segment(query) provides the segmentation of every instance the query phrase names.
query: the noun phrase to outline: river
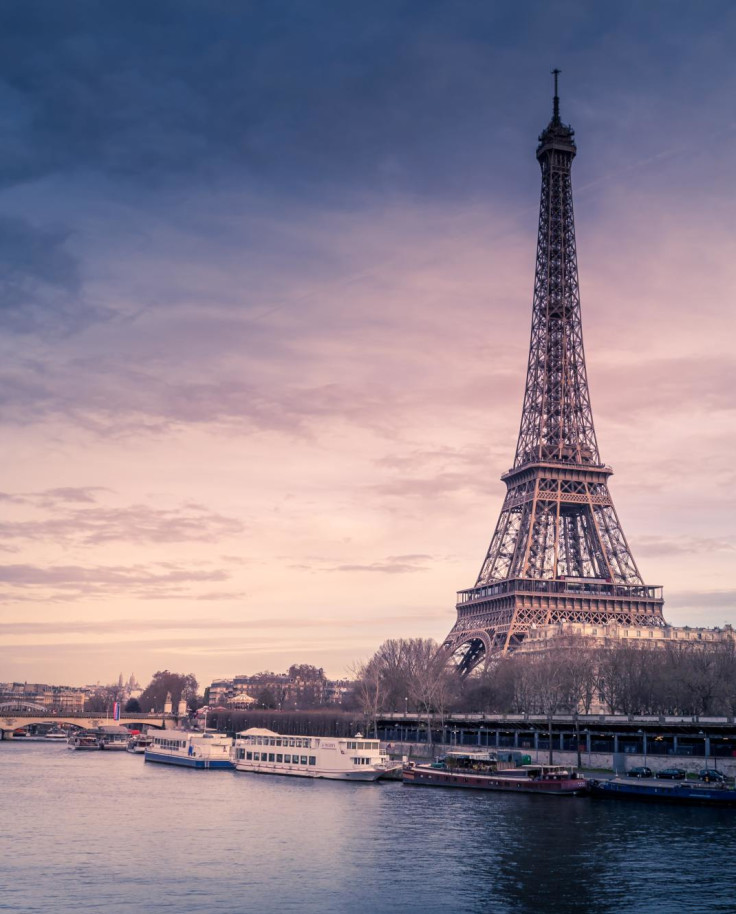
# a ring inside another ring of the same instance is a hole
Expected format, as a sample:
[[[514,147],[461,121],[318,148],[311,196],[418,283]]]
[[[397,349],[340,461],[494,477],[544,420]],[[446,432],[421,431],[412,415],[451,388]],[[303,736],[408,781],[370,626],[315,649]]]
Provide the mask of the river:
[[[398,782],[354,784],[216,771],[196,771],[152,764],[125,752],[69,752],[64,745],[16,741],[0,743],[0,912],[176,912],[180,914],[255,912],[262,914],[374,914],[414,912],[587,914],[735,912],[736,908],[736,810],[683,809],[613,801],[495,794],[405,786]]]

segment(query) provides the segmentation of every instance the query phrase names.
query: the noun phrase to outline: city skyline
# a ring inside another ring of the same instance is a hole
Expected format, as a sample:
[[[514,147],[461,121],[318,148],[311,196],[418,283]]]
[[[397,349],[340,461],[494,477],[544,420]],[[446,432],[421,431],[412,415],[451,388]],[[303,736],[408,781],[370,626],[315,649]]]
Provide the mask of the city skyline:
[[[337,679],[389,637],[444,637],[455,619],[455,593],[475,581],[505,493],[500,477],[513,463],[528,352],[539,186],[535,147],[552,109],[552,67],[560,67],[561,117],[575,129],[578,151],[573,178],[584,338],[595,425],[619,515],[645,581],[663,586],[668,623],[714,626],[736,621],[733,580],[734,372],[734,74],[730,56],[736,13],[729,4],[622,4],[605,12],[582,4],[451,4],[353,9],[322,0],[305,10],[292,2],[261,12],[224,5],[129,4],[121,11],[90,3],[52,15],[43,3],[25,3],[1,32],[0,111],[5,139],[0,146],[0,344],[3,356],[2,436],[7,443],[0,527],[0,680],[95,682],[122,668],[146,682],[158,668],[194,673],[200,681],[309,662]]]

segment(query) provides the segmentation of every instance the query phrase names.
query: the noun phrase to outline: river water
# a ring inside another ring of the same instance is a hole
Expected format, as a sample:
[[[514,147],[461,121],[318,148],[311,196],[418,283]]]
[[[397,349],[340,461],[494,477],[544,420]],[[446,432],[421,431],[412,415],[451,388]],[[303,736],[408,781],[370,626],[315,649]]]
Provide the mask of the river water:
[[[215,771],[196,771],[145,763],[141,757],[122,752],[69,752],[64,744],[24,743],[0,742],[0,912],[132,912],[314,914],[425,912],[571,914],[736,912],[736,810],[680,809],[614,801],[523,796],[404,786],[399,782],[355,784]]]

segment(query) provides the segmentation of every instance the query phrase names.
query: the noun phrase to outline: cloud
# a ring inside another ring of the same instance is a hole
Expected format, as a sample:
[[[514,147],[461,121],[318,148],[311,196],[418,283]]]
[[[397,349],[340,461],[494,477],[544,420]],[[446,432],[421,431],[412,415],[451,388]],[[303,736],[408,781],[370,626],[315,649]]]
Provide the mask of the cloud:
[[[50,490],[35,497],[38,502],[45,506],[60,500],[51,517],[38,520],[0,521],[0,538],[7,540],[52,540],[58,544],[82,543],[89,546],[115,542],[166,544],[188,542],[216,542],[223,538],[241,533],[245,529],[242,521],[210,511],[204,506],[192,503],[173,509],[156,508],[142,504],[120,507],[67,508],[64,503],[94,501],[94,493],[103,490],[92,487]],[[35,500],[33,496],[25,496],[27,501]]]
[[[176,617],[142,618],[133,617],[89,620],[81,619],[74,620],[60,619],[38,622],[17,621],[0,623],[0,638],[28,636],[45,639],[73,635],[96,636],[107,638],[134,632],[148,633],[153,632],[189,631],[195,633],[206,631],[220,632],[259,629],[316,629],[335,630],[335,618],[316,615],[270,616],[245,618]],[[359,617],[340,618],[340,628],[359,628],[399,620],[413,621],[434,617],[443,618],[448,615],[446,611],[420,612],[398,609],[389,615],[379,613],[367,619]]]
[[[110,491],[103,487],[86,486],[88,487],[63,487],[46,490],[38,494],[38,498],[49,503],[59,502],[84,503],[95,503],[97,500],[97,493]]]
[[[6,493],[0,492],[0,500],[9,504],[42,506],[46,507],[55,506],[59,503],[87,503],[91,504],[97,502],[97,494],[108,491],[105,487],[86,486],[88,487],[63,487],[36,492],[24,493]]]
[[[708,356],[638,359],[632,363],[621,359],[616,366],[598,361],[595,367],[596,390],[600,389],[600,407],[608,420],[629,421],[640,414],[665,413],[680,411],[684,414],[692,412],[705,413],[722,410],[736,412],[736,359],[715,353]]]
[[[676,558],[664,588],[728,581],[734,473],[733,259],[731,187],[735,131],[728,116],[736,88],[730,42],[736,10],[719,0],[715,14],[625,1],[601,12],[596,5],[409,4],[282,0],[267,4],[79,0],[62,11],[43,0],[25,0],[7,17],[0,35],[0,109],[3,113],[0,311],[0,420],[9,443],[0,523],[6,604],[30,621],[58,609],[149,616],[151,598],[162,615],[243,614],[245,624],[272,625],[248,656],[284,649],[282,607],[304,620],[294,630],[356,628],[348,650],[360,655],[396,631],[396,597],[435,607],[444,592],[442,615],[406,613],[405,634],[450,627],[457,565],[484,551],[516,440],[528,346],[539,178],[533,147],[551,109],[548,54],[564,54],[562,110],[580,139],[574,171],[586,347],[602,455],[619,470],[625,530],[667,531],[641,542],[644,555]],[[239,653],[225,627],[205,650]],[[194,656],[207,630],[192,628],[186,656]],[[168,628],[152,650],[166,652]]]
[[[736,552],[736,543],[733,539],[722,538],[698,537],[685,534],[678,536],[637,536],[635,543],[635,554],[650,557],[672,557],[704,554],[710,555],[716,552]]]
[[[196,571],[188,567],[171,565],[93,566],[88,567],[69,565],[43,566],[28,564],[0,565],[0,585],[5,585],[3,597],[6,602],[12,602],[15,598],[15,593],[32,590],[38,593],[47,592],[70,599],[74,599],[122,593],[131,593],[143,599],[164,599],[187,594],[190,589],[189,585],[207,582],[220,582],[228,580],[229,576],[222,570]]]
[[[428,570],[425,566],[425,562],[432,557],[424,555],[408,555],[406,556],[390,556],[386,560],[367,564],[345,564],[336,566],[329,570],[337,572],[364,572],[384,574],[401,574],[423,572]]]
[[[404,499],[436,499],[444,496],[453,495],[461,491],[487,495],[488,491],[486,479],[480,474],[442,472],[433,476],[421,478],[406,476],[373,486],[372,489],[376,494]]]
[[[701,609],[707,610],[716,609],[726,609],[733,613],[736,608],[736,590],[729,589],[714,591],[680,591],[668,592],[666,601],[667,605],[676,608]]]
[[[31,1],[15,12],[12,24],[0,36],[3,101],[14,117],[6,138],[3,171],[6,182],[18,182],[58,172],[92,169],[146,186],[183,177],[210,177],[238,167],[253,180],[280,185],[294,193],[332,184],[409,182],[421,188],[430,176],[446,184],[465,183],[467,169],[447,166],[446,161],[471,160],[490,178],[494,170],[482,167],[484,143],[471,143],[472,136],[494,134],[495,122],[468,117],[488,103],[487,85],[503,71],[504,57],[487,51],[506,46],[494,12],[465,10],[473,25],[438,8],[412,12],[384,2],[346,12],[342,4],[321,0],[308,10],[296,2],[281,3],[276,11],[256,6],[189,4],[185,11],[176,0],[159,0],[155,8],[140,0],[132,0],[123,8],[82,1],[63,17],[45,18],[45,28],[38,29],[39,5]],[[514,109],[512,100],[497,91],[494,104],[506,114]]]
[[[685,6],[669,17],[667,4],[620,3],[615,13],[575,5],[554,9],[539,0],[517,9],[491,4],[464,4],[460,15],[446,4],[400,5],[383,0],[347,10],[338,0],[320,0],[309,6],[290,0],[276,5],[181,3],[176,0],[131,0],[123,6],[79,1],[61,17],[44,16],[44,28],[37,27],[46,5],[30,0],[19,7],[0,35],[0,100],[10,115],[4,135],[2,173],[9,184],[53,174],[95,171],[146,187],[188,179],[212,180],[234,170],[284,193],[322,195],[337,187],[343,196],[353,187],[408,187],[414,193],[465,193],[468,197],[493,185],[500,189],[505,177],[488,164],[487,149],[514,145],[526,123],[520,99],[539,91],[539,59],[556,48],[570,62],[566,71],[578,76],[578,105],[591,129],[604,123],[614,161],[629,146],[639,124],[651,121],[663,134],[659,148],[640,150],[636,161],[658,161],[656,153],[683,144],[675,102],[690,101],[692,133],[700,137],[711,106],[726,110],[733,79],[728,61],[733,11],[724,4],[711,19]],[[610,131],[610,111],[616,110],[618,131]]]
[[[0,330],[19,334],[36,334],[44,338],[72,334],[107,316],[104,310],[90,305],[85,301],[82,291],[82,281],[78,259],[68,250],[69,230],[34,226],[25,219],[0,215]]]

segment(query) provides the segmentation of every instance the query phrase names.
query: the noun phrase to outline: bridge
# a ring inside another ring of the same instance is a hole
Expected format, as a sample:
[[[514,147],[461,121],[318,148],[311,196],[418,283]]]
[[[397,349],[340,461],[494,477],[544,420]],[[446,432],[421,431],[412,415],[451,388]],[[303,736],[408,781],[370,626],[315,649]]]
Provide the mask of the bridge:
[[[41,705],[8,703],[0,705],[0,739],[11,739],[15,730],[37,724],[51,724],[62,729],[71,728],[95,729],[101,726],[118,724],[131,729],[139,729],[143,727],[162,729],[174,729],[185,716],[171,712],[158,713],[121,713],[119,720],[115,720],[101,712],[68,712],[49,709]]]

